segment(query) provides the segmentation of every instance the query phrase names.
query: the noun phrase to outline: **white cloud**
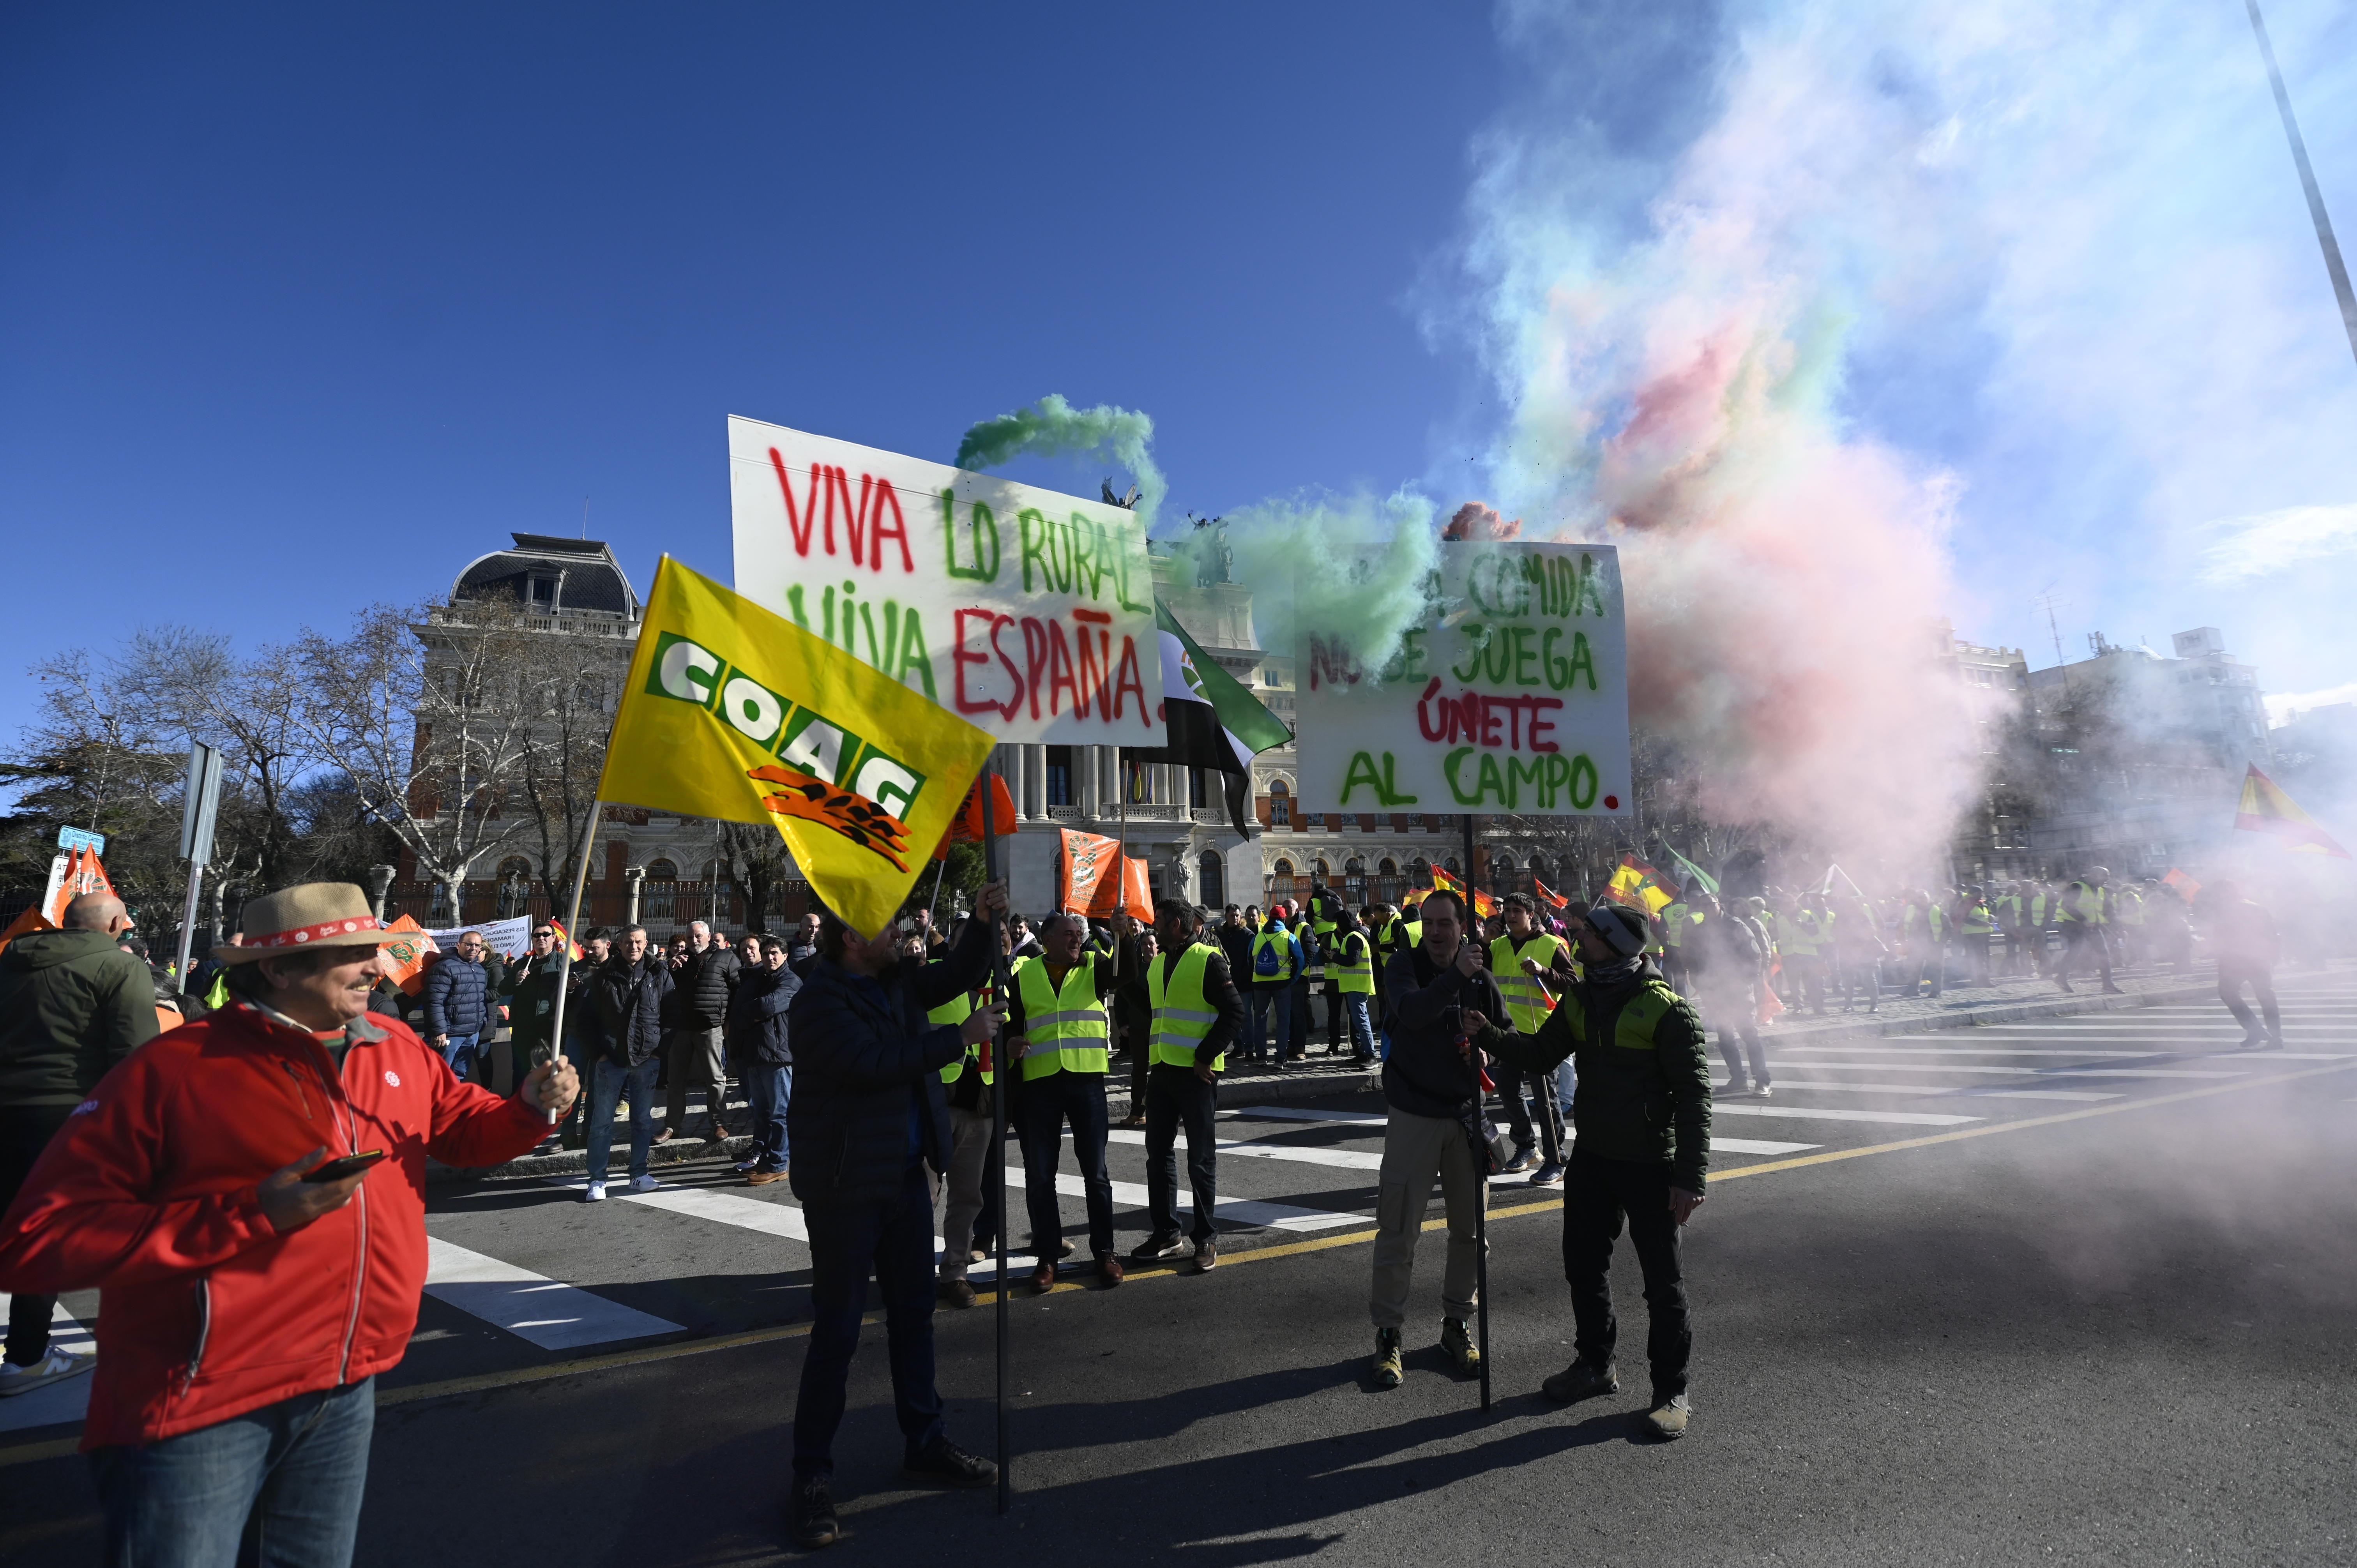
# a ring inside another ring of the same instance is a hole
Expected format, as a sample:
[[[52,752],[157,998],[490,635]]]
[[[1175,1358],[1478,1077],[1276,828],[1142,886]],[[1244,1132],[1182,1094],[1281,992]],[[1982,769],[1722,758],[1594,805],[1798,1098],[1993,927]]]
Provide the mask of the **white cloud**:
[[[2265,699],[2270,724],[2276,725],[2286,724],[2298,714],[2319,707],[2357,702],[2357,681],[2334,687],[2302,693],[2269,694]]]
[[[2233,584],[2269,575],[2300,564],[2357,551],[2357,503],[2333,506],[2296,506],[2205,523],[2200,532],[2219,536],[2201,553],[2201,575],[2212,582]]]

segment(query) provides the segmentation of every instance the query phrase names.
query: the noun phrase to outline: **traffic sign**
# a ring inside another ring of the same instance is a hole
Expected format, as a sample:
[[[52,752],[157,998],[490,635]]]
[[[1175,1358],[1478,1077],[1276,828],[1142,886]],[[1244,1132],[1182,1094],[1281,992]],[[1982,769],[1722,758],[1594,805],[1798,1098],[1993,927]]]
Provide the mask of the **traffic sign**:
[[[103,855],[106,843],[106,835],[70,826],[60,826],[57,841],[59,848],[70,853],[79,849],[85,849],[95,854]]]

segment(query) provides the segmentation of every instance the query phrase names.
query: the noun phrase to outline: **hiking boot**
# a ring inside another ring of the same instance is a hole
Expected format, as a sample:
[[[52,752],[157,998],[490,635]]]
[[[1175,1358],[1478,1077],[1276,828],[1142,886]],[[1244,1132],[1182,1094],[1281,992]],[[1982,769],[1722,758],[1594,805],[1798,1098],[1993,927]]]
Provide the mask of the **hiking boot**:
[[[937,1283],[937,1296],[940,1301],[954,1308],[968,1308],[976,1305],[976,1292],[964,1276],[942,1276]]]
[[[1544,1380],[1543,1391],[1548,1397],[1561,1402],[1574,1402],[1592,1397],[1615,1393],[1618,1387],[1616,1370],[1609,1363],[1600,1370],[1583,1360],[1575,1360],[1566,1370]]]
[[[1156,1262],[1174,1260],[1186,1255],[1188,1250],[1184,1241],[1177,1233],[1166,1235],[1152,1235],[1132,1251],[1129,1257],[1135,1262]]]
[[[1394,1326],[1377,1329],[1375,1353],[1370,1369],[1376,1388],[1388,1390],[1399,1387],[1404,1380],[1404,1369],[1401,1330]]]
[[[1217,1262],[1216,1245],[1213,1240],[1207,1238],[1194,1244],[1194,1262],[1197,1273],[1207,1273],[1216,1267]]]
[[[830,1481],[826,1477],[806,1476],[796,1479],[790,1504],[790,1523],[793,1543],[802,1550],[816,1550],[834,1544],[840,1537],[839,1521],[833,1503]]]
[[[904,1459],[904,1471],[945,1486],[964,1488],[977,1488],[994,1486],[997,1478],[997,1466],[994,1462],[965,1451],[943,1437],[938,1437],[922,1450],[909,1450]]]
[[[1647,1427],[1656,1438],[1666,1441],[1681,1438],[1686,1434],[1690,1419],[1690,1408],[1687,1395],[1678,1394],[1660,1402],[1644,1417]]]
[[[1499,1167],[1498,1174],[1504,1175],[1519,1174],[1535,1168],[1540,1162],[1539,1157],[1529,1146],[1517,1143],[1512,1156]]]
[[[1566,1172],[1564,1165],[1558,1161],[1549,1160],[1544,1163],[1530,1176],[1528,1184],[1533,1187],[1556,1187],[1562,1184]]]
[[[12,1362],[0,1362],[0,1397],[10,1397],[67,1380],[94,1369],[96,1356],[73,1354],[53,1345],[36,1362],[21,1366]]]
[[[1481,1363],[1481,1353],[1462,1319],[1445,1316],[1440,1336],[1440,1347],[1449,1357],[1458,1372],[1464,1376],[1479,1375]]]

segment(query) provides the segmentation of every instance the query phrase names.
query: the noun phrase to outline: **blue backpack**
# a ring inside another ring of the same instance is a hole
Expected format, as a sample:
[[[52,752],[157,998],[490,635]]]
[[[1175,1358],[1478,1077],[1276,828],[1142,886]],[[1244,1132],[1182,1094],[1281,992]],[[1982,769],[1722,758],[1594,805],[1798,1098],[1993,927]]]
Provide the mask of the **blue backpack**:
[[[1275,978],[1282,968],[1277,944],[1261,945],[1256,944],[1254,963],[1255,975],[1265,978]],[[1285,940],[1283,933],[1275,933],[1277,943]]]

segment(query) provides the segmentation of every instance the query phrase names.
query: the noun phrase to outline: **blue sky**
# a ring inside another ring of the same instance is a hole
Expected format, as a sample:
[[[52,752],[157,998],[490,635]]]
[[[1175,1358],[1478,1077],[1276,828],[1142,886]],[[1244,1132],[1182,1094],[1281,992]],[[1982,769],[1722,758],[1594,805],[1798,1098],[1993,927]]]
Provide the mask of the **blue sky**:
[[[2278,692],[2357,683],[2357,380],[2239,5],[1909,7],[1819,0],[1779,5],[870,7],[9,7],[0,42],[0,519],[27,603],[71,607],[0,620],[0,729],[31,713],[24,666],[57,647],[175,619],[265,641],[381,600],[421,599],[517,528],[603,536],[643,585],[658,551],[727,569],[723,416],[736,412],[946,460],[966,424],[1051,392],[1151,412],[1174,510],[1222,510],[1305,489],[1422,487],[1444,503],[1512,489],[1500,444],[1531,408],[1503,325],[1534,307],[1524,283],[1578,267],[1661,290],[1682,275],[1636,260],[1670,195],[1727,177],[1698,146],[1778,146],[1788,127],[1762,103],[1868,102],[1915,127],[1889,169],[1803,137],[1744,178],[1770,222],[1762,255],[1846,321],[1827,417],[1947,497],[1959,628],[2052,660],[2038,596],[2054,595],[2068,648],[2215,621]],[[2269,14],[2329,200],[2357,239],[2357,27],[2347,6],[2282,0]],[[1022,477],[1092,490],[1098,469],[1049,465]],[[1483,244],[1530,247],[1502,273]]]

